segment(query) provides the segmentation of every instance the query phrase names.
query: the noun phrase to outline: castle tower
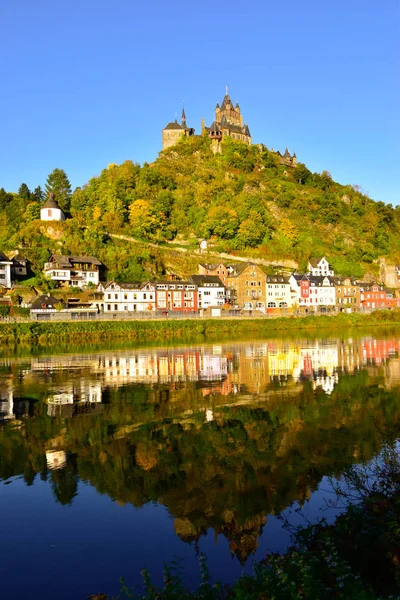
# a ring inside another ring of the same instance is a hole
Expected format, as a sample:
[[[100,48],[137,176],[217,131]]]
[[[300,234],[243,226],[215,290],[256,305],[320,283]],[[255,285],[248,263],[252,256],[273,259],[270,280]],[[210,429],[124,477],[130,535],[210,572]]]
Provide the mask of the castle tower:
[[[164,150],[176,144],[182,136],[190,136],[194,135],[194,129],[187,126],[185,110],[182,108],[181,120],[181,124],[178,123],[177,119],[173,122],[168,123],[166,127],[162,131],[162,149]]]
[[[246,143],[250,145],[252,142],[250,131],[247,125],[243,124],[243,119],[238,101],[234,106],[227,89],[221,105],[217,102],[215,110],[215,121],[209,129],[209,136],[214,140],[218,140],[218,136],[216,135],[217,127],[214,125],[217,124],[219,131],[220,140],[224,137],[228,136],[232,138]]]

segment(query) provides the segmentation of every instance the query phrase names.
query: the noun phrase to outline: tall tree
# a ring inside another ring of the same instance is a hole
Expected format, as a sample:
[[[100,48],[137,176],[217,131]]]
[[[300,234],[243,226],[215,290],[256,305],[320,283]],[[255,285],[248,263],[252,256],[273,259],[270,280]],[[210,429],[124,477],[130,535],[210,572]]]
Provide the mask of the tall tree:
[[[23,199],[27,202],[30,200],[31,194],[31,193],[26,183],[22,183],[18,191],[18,196]]]
[[[44,193],[40,186],[36,187],[31,196],[31,200],[37,202],[42,202],[45,196],[44,197]]]
[[[0,209],[3,210],[13,199],[13,197],[11,193],[6,192],[4,188],[0,188]]]
[[[57,202],[62,210],[67,212],[69,211],[71,196],[71,185],[67,176],[64,170],[55,168],[49,175],[46,182],[45,189],[46,198],[51,192],[55,194],[54,195]]]

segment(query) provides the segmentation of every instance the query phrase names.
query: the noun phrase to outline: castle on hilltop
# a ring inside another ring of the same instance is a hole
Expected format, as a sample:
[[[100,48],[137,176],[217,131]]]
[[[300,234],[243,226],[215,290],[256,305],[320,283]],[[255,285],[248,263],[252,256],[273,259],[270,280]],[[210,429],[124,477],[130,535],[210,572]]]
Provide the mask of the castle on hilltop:
[[[215,109],[215,119],[209,127],[205,126],[204,118],[202,119],[201,134],[206,135],[212,140],[211,147],[214,153],[220,153],[222,150],[221,143],[224,137],[228,137],[250,145],[253,143],[248,125],[243,123],[243,118],[238,101],[234,106],[227,89],[221,105],[217,103]],[[176,144],[182,136],[195,136],[195,130],[187,125],[185,110],[182,109],[181,123],[178,123],[177,119],[173,122],[168,123],[162,131],[162,149],[164,150]],[[285,153],[275,152],[279,158],[280,162],[288,166],[295,166],[297,161],[296,154],[291,155],[286,147]]]
[[[223,99],[221,106],[217,103],[215,110],[215,119],[210,127],[206,127],[203,118],[202,123],[202,135],[207,134],[212,141],[212,148],[214,152],[221,152],[221,142],[224,137],[228,136],[233,139],[242,141],[250,145],[252,142],[250,131],[248,125],[244,124],[239,104],[234,105],[228,93],[227,92]],[[169,123],[162,131],[162,148],[163,150],[175,144],[183,136],[190,136],[194,135],[195,129],[187,126],[185,110],[182,110],[181,125],[177,120]]]

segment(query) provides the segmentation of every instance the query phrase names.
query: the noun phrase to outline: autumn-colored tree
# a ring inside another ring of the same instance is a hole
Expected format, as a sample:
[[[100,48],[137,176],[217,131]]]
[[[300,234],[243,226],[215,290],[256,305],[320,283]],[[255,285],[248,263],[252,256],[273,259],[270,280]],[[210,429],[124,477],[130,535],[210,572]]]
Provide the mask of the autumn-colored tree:
[[[129,214],[130,228],[132,235],[141,238],[148,238],[155,232],[157,225],[157,220],[148,202],[144,200],[137,200],[129,206]]]

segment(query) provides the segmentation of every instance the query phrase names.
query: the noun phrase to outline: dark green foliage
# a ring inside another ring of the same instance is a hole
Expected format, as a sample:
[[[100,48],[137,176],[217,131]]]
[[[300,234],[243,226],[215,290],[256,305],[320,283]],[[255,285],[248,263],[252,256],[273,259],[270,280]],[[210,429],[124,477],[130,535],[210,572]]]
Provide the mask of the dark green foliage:
[[[31,194],[31,201],[37,202],[41,203],[44,199],[44,193],[40,186],[39,186],[35,188],[35,189]]]
[[[56,168],[47,177],[45,188],[45,194],[47,198],[51,192],[54,194],[55,198],[61,209],[65,212],[69,212],[71,197],[71,186],[68,177],[63,169]]]
[[[0,210],[4,210],[9,203],[13,201],[13,195],[5,191],[4,188],[0,188]]]
[[[18,196],[24,200],[26,204],[31,198],[31,193],[27,185],[28,184],[22,183],[18,191]]]

